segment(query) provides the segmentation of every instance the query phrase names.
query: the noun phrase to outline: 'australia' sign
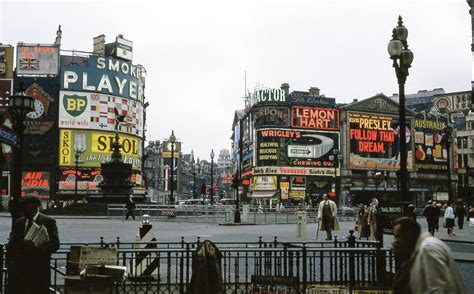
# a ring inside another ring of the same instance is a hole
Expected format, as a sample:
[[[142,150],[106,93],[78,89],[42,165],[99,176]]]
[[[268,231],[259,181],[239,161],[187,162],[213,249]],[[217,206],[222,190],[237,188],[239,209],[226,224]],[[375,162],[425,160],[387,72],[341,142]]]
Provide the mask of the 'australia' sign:
[[[140,67],[117,59],[105,57],[89,56],[88,66],[70,65],[63,65],[61,68],[61,89],[75,91],[95,92],[113,95],[136,100],[143,101],[143,93],[141,81],[141,71]]]

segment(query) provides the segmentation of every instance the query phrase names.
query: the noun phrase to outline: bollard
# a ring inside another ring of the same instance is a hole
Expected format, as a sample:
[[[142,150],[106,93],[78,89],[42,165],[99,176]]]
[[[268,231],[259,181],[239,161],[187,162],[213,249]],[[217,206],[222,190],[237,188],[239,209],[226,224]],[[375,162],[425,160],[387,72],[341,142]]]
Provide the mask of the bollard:
[[[142,277],[159,276],[159,254],[155,252],[140,252],[138,253],[133,253],[132,260],[131,273],[133,277]],[[156,239],[153,232],[152,227],[150,223],[150,219],[149,215],[144,214],[141,218],[142,218],[142,223],[138,229],[138,233],[135,239],[136,243],[133,244],[133,249],[153,249],[157,248]]]
[[[307,225],[306,212],[304,211],[298,211],[297,214],[297,240],[300,241],[306,241],[307,229]]]

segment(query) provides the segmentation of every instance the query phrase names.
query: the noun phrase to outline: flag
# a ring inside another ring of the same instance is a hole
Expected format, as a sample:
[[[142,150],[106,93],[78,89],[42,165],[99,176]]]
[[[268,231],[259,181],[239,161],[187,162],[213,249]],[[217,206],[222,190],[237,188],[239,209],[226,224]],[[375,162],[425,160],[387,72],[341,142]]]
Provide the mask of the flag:
[[[40,68],[40,60],[35,58],[24,58],[19,60],[19,68],[25,70],[39,70]]]

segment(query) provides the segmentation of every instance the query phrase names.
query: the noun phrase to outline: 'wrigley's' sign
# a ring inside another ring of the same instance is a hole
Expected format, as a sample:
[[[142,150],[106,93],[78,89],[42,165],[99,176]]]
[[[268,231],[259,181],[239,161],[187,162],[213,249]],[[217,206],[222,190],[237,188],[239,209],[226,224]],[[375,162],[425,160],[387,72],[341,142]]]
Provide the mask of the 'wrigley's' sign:
[[[65,65],[61,66],[61,90],[93,92],[97,92],[143,101],[143,94],[141,82],[141,72],[140,68],[130,63],[121,61],[117,59],[104,57],[90,56],[88,66],[74,65]]]

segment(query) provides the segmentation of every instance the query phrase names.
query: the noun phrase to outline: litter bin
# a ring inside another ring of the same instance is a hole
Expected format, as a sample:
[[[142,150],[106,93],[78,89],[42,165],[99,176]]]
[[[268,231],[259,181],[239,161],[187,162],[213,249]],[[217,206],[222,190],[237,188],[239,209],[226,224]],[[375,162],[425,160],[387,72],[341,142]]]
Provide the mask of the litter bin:
[[[304,241],[306,240],[307,230],[307,215],[306,211],[298,211],[297,214],[297,240],[300,241]]]
[[[227,208],[225,211],[225,222],[228,223],[232,222],[233,210],[231,208]]]

